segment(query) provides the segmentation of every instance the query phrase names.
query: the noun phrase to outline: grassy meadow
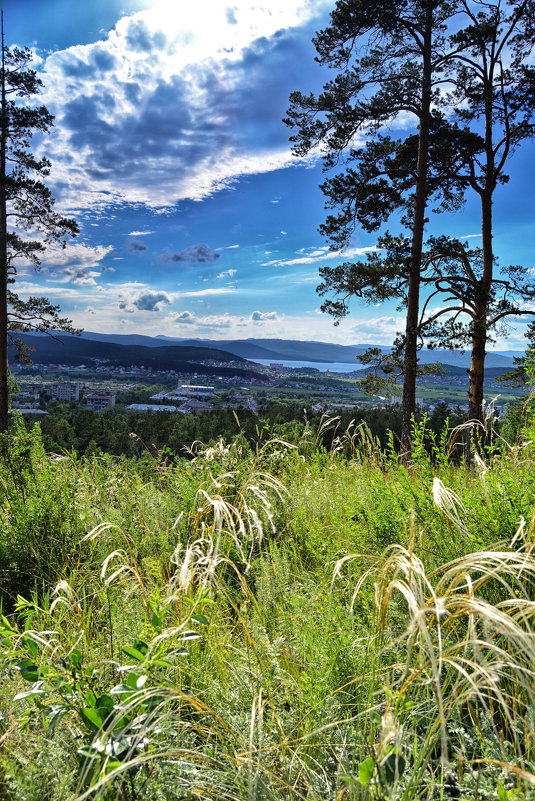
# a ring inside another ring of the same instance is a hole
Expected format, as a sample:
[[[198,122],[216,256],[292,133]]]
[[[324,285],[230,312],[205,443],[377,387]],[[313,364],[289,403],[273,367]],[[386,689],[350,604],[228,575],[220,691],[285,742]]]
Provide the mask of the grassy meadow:
[[[297,442],[286,442],[273,431],[261,431],[254,446],[240,436],[230,443],[194,444],[184,459],[148,450],[141,459],[46,454],[37,428],[28,433],[20,423],[0,442],[0,569],[1,591],[0,801],[223,799],[246,801],[385,799],[535,799],[535,455],[528,421],[523,442],[511,445],[495,437],[466,467],[460,443],[466,432],[445,430],[442,438],[428,436],[423,423],[415,428],[413,463],[400,464],[393,444],[383,452],[365,427],[354,425],[344,432],[325,419],[322,432],[306,429]]]

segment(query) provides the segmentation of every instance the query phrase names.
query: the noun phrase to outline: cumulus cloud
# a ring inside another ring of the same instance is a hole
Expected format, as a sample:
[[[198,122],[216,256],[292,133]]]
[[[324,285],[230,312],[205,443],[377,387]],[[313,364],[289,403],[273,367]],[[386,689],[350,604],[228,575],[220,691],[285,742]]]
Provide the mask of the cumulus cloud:
[[[72,283],[78,286],[96,286],[96,279],[100,277],[102,272],[105,268],[101,262],[113,250],[113,246],[91,246],[81,243],[75,243],[67,242],[64,248],[58,243],[48,244],[41,258],[40,274],[47,281],[54,280],[60,283]],[[18,271],[22,275],[24,271]]]
[[[232,278],[237,272],[238,271],[234,269],[230,269],[222,272],[216,276],[216,279]]]
[[[147,251],[147,246],[143,243],[134,239],[130,239],[126,241],[126,246],[129,253],[142,252]]]
[[[156,312],[160,311],[163,305],[167,305],[171,303],[171,299],[167,293],[163,292],[143,292],[133,302],[133,304],[138,310]]]
[[[97,313],[93,307],[89,306],[85,308],[85,313],[91,315],[96,315]]]
[[[75,243],[67,242],[65,247],[56,243],[48,245],[45,252],[41,257],[41,271],[53,276],[60,275],[64,269],[76,267],[79,268],[92,268],[101,266],[101,261],[113,250],[113,246],[92,246],[77,242]]]
[[[173,253],[165,254],[161,257],[164,262],[172,262],[192,264],[211,263],[217,261],[220,257],[220,253],[211,249],[207,244],[200,244],[189,246],[185,250]]]
[[[295,163],[288,146],[287,133],[280,121],[286,110],[289,90],[304,83],[311,55],[309,37],[296,35],[296,29],[312,22],[329,8],[330,0],[271,0],[269,6],[240,0],[230,9],[212,0],[201,0],[184,8],[155,0],[153,7],[119,19],[114,29],[97,42],[50,54],[43,63],[44,101],[56,117],[55,136],[46,143],[52,162],[52,179],[57,183],[64,208],[103,208],[114,202],[140,203],[151,208],[169,208],[185,197],[198,200],[232,184],[239,176],[267,172]]]
[[[188,310],[181,312],[171,312],[165,319],[174,324],[191,326],[195,326],[195,330],[210,329],[229,329],[233,327],[239,327],[244,324],[245,318],[241,316],[231,315],[228,312],[221,315],[198,315]]]
[[[197,321],[197,317],[193,312],[186,310],[182,311],[184,312],[177,313],[173,315],[173,319],[178,323],[187,324],[193,324]]]
[[[276,312],[267,312],[263,313],[259,311],[253,311],[250,317],[251,321],[258,322],[273,321],[279,319]]]

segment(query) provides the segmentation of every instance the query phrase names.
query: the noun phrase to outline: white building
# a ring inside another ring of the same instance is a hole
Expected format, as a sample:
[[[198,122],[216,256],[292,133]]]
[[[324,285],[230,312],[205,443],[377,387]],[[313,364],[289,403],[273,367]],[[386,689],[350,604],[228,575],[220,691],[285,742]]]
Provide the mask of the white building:
[[[208,386],[185,384],[181,384],[176,391],[188,396],[209,396],[214,395],[216,389],[212,386]]]
[[[68,382],[60,382],[52,385],[52,395],[54,399],[62,401],[78,401],[79,399],[80,386],[78,383]]]
[[[149,404],[135,403],[126,407],[127,410],[142,412],[151,411],[156,412],[160,411],[169,412],[177,412],[186,413],[186,411],[179,408],[175,406],[167,405]]]

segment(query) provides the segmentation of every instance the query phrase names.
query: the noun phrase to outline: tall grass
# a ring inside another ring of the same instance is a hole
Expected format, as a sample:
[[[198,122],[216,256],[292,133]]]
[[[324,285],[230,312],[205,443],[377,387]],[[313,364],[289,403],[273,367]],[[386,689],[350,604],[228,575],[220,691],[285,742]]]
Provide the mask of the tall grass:
[[[152,455],[137,462],[110,458],[50,460],[42,451],[37,431],[28,441],[15,431],[10,462],[38,466],[52,489],[45,499],[64,535],[60,541],[54,527],[45,529],[50,539],[21,563],[27,583],[0,620],[4,692],[0,700],[0,796],[2,800],[147,799],[337,799],[535,798],[533,683],[535,636],[534,472],[528,447],[520,458],[508,448],[486,452],[471,470],[452,461],[452,438],[429,439],[424,426],[417,430],[417,458],[409,468],[398,463],[393,448],[383,454],[367,430],[354,424],[341,433],[335,420],[324,420],[320,432],[303,429],[301,442],[261,441],[255,450],[242,441],[193,446],[189,459],[170,465]],[[23,556],[25,510],[13,511],[15,491],[8,495],[10,477],[0,510],[4,553]],[[23,468],[22,477],[29,507],[45,491],[37,469]],[[45,558],[51,542],[60,544],[51,563],[32,573],[31,559]],[[65,516],[64,481],[70,489],[71,517]]]

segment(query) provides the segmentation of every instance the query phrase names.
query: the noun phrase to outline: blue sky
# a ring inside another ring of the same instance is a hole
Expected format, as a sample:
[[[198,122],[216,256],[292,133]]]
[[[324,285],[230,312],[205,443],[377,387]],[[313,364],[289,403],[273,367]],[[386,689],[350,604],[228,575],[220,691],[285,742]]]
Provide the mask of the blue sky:
[[[317,91],[329,75],[314,62],[313,33],[326,25],[334,0],[194,0],[92,0],[88,4],[59,0],[3,0],[6,42],[31,47],[44,85],[42,99],[57,119],[52,134],[35,146],[53,161],[49,184],[61,210],[77,219],[82,232],[63,250],[49,250],[39,273],[23,266],[19,269],[18,291],[21,296],[44,294],[85,330],[219,339],[257,337],[312,339],[344,343],[390,343],[404,319],[392,304],[376,307],[353,303],[351,315],[338,327],[319,310],[318,267],[338,260],[316,231],[324,216],[320,165],[314,161],[298,162],[291,155],[287,129],[282,123],[291,90]],[[513,157],[510,182],[497,193],[495,212],[495,247],[501,262],[535,267],[532,187],[535,148],[527,144]],[[480,227],[478,204],[472,198],[461,211],[433,220],[433,232],[477,238]],[[374,249],[377,235],[356,231],[345,258]],[[496,347],[521,347],[524,322]]]

